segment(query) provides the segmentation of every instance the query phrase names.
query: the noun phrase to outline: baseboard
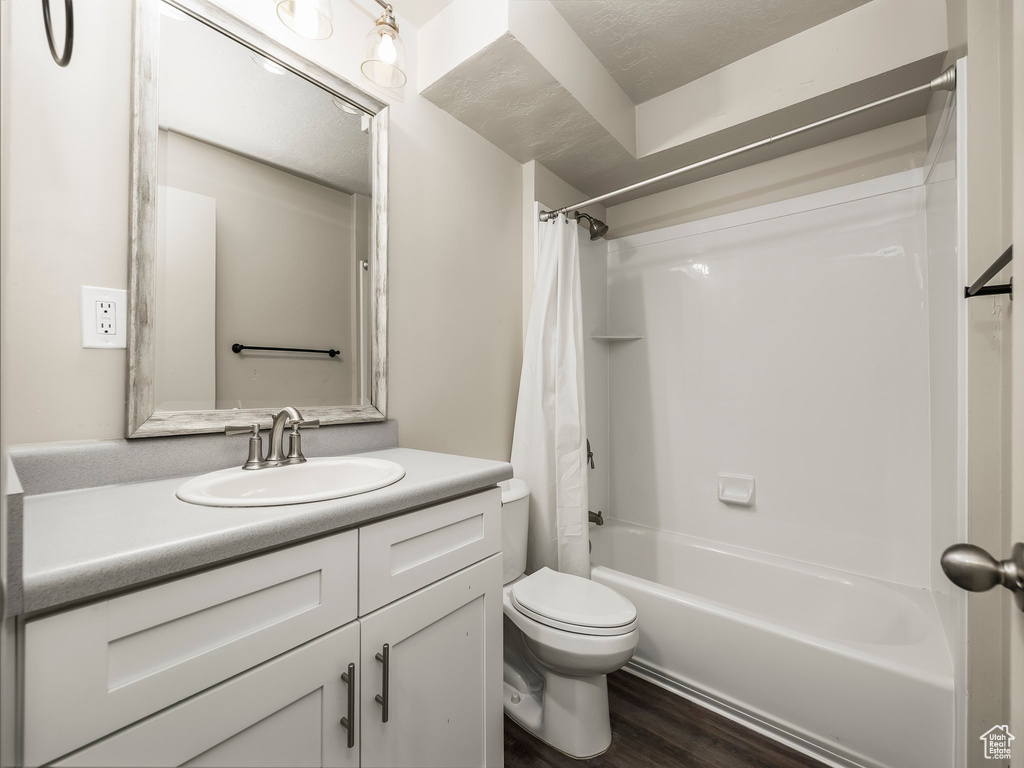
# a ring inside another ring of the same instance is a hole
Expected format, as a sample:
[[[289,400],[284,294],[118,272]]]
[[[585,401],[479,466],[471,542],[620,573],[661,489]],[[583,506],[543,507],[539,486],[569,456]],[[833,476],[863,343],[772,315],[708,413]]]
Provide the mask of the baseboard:
[[[744,710],[693,687],[680,682],[655,671],[636,661],[630,661],[623,669],[627,672],[647,681],[721,715],[768,738],[783,744],[824,764],[833,768],[877,768],[837,754],[794,734],[774,723],[769,722]]]

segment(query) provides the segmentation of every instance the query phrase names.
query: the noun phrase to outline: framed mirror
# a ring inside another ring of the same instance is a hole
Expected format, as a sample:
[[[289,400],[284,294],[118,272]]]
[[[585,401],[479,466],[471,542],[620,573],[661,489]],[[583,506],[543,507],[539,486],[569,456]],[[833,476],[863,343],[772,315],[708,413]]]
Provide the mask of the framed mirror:
[[[273,414],[288,404],[324,424],[385,420],[387,397],[387,217],[388,110],[385,104],[295,53],[206,0],[134,0],[128,353],[127,437],[216,432],[231,424],[270,424]]]

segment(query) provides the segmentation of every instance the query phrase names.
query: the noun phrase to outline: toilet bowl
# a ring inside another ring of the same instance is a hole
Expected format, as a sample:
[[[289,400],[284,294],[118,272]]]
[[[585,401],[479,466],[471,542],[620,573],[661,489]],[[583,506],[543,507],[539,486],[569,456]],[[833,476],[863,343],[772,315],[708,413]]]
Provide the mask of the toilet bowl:
[[[544,568],[524,576],[529,490],[521,480],[502,482],[504,576],[506,580],[503,592],[504,628],[504,711],[514,720],[546,743],[575,758],[588,758],[603,753],[612,743],[607,692],[607,674],[621,668],[633,655],[639,638],[635,608],[629,600],[608,587],[583,578]]]

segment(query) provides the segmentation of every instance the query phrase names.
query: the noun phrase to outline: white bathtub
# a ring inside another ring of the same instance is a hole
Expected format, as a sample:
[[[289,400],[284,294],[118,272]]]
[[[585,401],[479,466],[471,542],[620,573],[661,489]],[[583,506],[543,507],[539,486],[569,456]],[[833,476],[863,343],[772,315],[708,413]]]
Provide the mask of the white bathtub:
[[[619,591],[635,603],[640,621],[640,642],[631,669],[834,765],[897,768],[949,768],[953,762],[954,699],[951,663],[931,593],[612,520],[592,531],[592,578]]]

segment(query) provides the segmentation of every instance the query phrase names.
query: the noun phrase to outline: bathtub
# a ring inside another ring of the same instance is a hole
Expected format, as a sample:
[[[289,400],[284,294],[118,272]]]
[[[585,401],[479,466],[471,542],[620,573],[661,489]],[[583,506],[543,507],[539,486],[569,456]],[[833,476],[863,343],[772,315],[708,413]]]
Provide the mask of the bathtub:
[[[952,666],[930,591],[892,584],[609,519],[604,526],[592,529],[592,579],[620,591],[637,606],[641,639],[630,670],[834,766],[868,766],[872,768],[950,768],[953,763],[954,701]]]

